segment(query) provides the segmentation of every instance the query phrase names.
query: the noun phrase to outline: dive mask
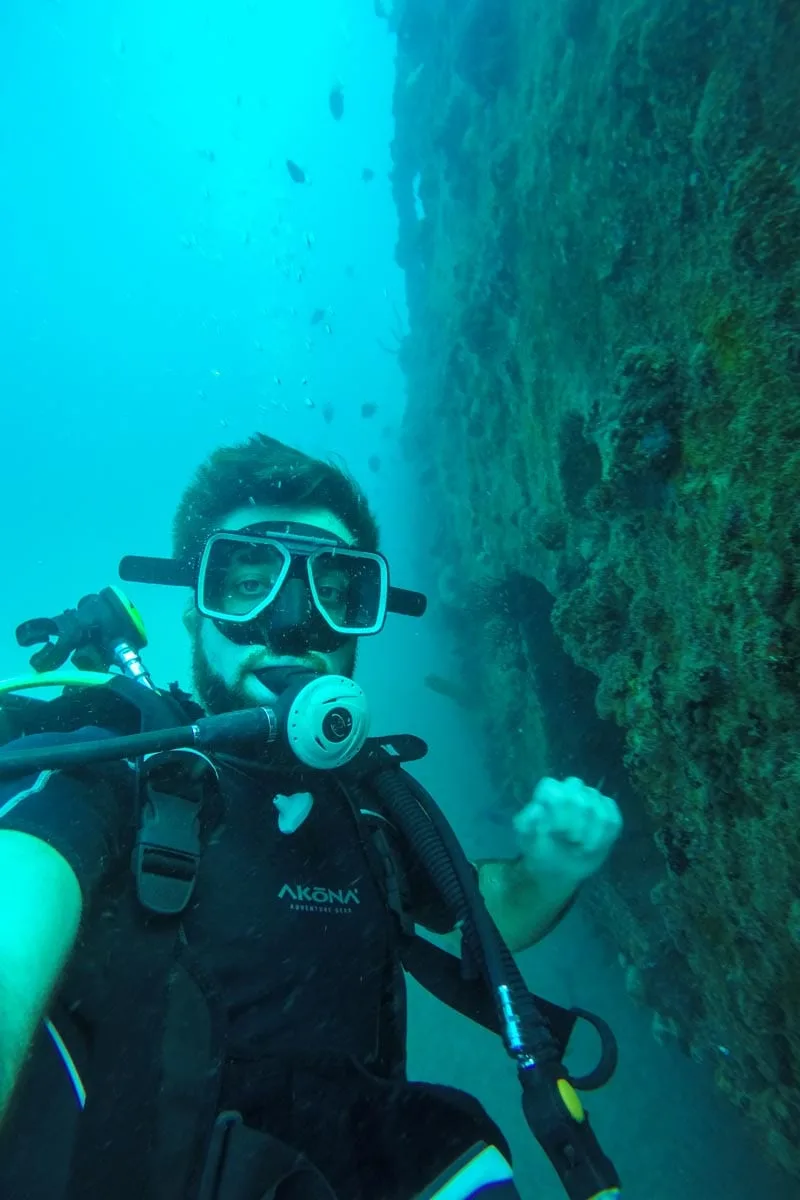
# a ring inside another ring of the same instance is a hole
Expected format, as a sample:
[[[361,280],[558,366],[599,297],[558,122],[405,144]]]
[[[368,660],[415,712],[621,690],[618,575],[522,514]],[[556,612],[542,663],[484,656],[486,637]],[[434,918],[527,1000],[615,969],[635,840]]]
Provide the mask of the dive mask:
[[[199,562],[196,587],[198,611],[218,623],[228,637],[250,641],[253,621],[276,630],[324,625],[332,643],[349,637],[375,634],[382,629],[386,617],[389,586],[388,565],[381,554],[352,549],[333,535],[324,534],[314,527],[291,523],[263,523],[235,531],[218,530],[209,536]]]
[[[390,585],[387,560],[380,554],[350,548],[343,540],[315,526],[295,522],[267,521],[234,531],[217,530],[208,537],[200,557],[183,560],[129,555],[120,561],[119,574],[124,581],[194,588],[198,610],[212,620],[229,639],[243,644],[260,642],[259,629],[288,636],[301,634],[311,649],[334,649],[348,638],[379,633],[388,612],[418,617],[426,611],[424,594]]]

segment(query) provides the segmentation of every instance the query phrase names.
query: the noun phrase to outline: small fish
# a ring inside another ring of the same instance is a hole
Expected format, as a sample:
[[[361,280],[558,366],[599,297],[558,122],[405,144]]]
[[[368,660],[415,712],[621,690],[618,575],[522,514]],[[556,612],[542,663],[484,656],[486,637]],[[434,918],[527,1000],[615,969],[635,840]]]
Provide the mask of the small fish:
[[[371,182],[375,177],[375,171],[370,168],[366,167],[362,169],[361,176],[361,180],[364,182]]]
[[[311,248],[315,243],[315,236],[313,232],[309,231],[305,233],[304,238],[307,248]]]
[[[333,420],[335,415],[335,409],[331,403],[326,403],[322,410],[322,415],[326,424],[330,424]]]
[[[382,463],[378,455],[371,455],[368,460],[367,464],[370,470],[377,473],[380,469]]]
[[[310,320],[311,325],[316,325],[323,321],[326,315],[326,310],[323,308],[317,308],[312,313]]]
[[[274,384],[280,386],[282,382],[280,378],[276,374],[274,377]]]
[[[344,111],[344,107],[343,90],[341,84],[336,83],[329,93],[329,108],[334,119],[338,121],[342,118]]]
[[[361,416],[366,419],[371,418],[377,411],[377,404],[373,402],[364,402],[361,407]]]
[[[306,406],[307,407],[312,409],[316,407],[314,402],[312,398],[307,396],[304,401]]]
[[[324,328],[325,332],[329,335],[333,334],[332,333],[332,329],[330,324],[329,323],[325,323]]]
[[[306,175],[303,169],[298,164],[291,160],[287,159],[286,164],[287,170],[291,178],[295,183],[302,184],[306,182]]]

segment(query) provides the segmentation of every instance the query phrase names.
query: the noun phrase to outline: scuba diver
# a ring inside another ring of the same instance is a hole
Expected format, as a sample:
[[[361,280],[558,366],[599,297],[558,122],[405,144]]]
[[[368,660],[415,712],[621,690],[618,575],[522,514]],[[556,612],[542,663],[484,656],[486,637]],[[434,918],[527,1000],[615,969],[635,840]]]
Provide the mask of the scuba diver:
[[[76,609],[19,626],[19,644],[43,646],[31,659],[36,674],[0,684],[0,1192],[18,1200],[429,1200],[517,1197],[506,1138],[475,1099],[451,1087],[408,1081],[405,1054],[405,971],[454,1008],[500,1034],[517,1067],[526,1119],[573,1200],[620,1196],[617,1172],[598,1144],[576,1091],[605,1083],[615,1064],[613,1034],[593,1013],[562,1009],[528,992],[511,956],[541,939],[569,908],[580,884],[603,864],[622,827],[616,802],[578,780],[543,779],[514,823],[519,853],[513,860],[469,862],[431,797],[402,766],[426,752],[415,736],[369,737],[366,697],[353,678],[359,639],[380,633],[388,612],[420,616],[425,596],[391,585],[374,517],[360,488],[345,472],[258,433],[240,446],[219,449],[200,467],[178,506],[173,528],[173,558],[123,558],[122,579],[191,589],[183,617],[191,642],[196,702],[176,686],[156,689],[138,653],[147,641],[137,612],[114,587],[84,598]],[[573,1025],[587,1019],[601,1037],[601,1064],[580,1081],[562,1063]],[[55,700],[36,700],[24,691],[39,684],[64,688]],[[443,937],[444,947],[414,932],[417,926]]]

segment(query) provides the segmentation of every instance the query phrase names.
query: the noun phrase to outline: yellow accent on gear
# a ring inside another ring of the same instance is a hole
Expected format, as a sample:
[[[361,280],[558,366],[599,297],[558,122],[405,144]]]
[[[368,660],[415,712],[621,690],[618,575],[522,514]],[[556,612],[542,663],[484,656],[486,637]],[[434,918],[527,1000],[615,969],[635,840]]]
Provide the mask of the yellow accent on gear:
[[[113,585],[109,588],[115,595],[125,609],[143,642],[143,646],[147,646],[147,634],[143,619],[135,605],[123,591]]]
[[[573,1086],[565,1078],[559,1078],[557,1085],[562,1101],[573,1119],[582,1123],[585,1119],[585,1112],[581,1102]]]
[[[54,687],[87,687],[107,684],[117,677],[116,675],[94,672],[62,671],[53,671],[38,674],[14,677],[4,680],[0,680],[0,696],[7,693],[37,688]]]

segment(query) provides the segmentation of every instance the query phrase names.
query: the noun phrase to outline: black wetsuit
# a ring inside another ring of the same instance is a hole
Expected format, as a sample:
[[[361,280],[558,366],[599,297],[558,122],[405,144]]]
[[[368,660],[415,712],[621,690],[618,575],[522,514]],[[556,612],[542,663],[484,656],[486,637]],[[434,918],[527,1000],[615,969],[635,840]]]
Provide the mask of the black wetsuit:
[[[395,948],[397,927],[376,872],[360,811],[321,774],[306,777],[302,785],[315,800],[308,815],[293,833],[280,832],[273,796],[296,789],[283,779],[221,766],[221,808],[200,863],[195,891],[182,920],[180,939],[200,979],[208,980],[224,1030],[224,1062],[217,1084],[216,1110],[235,1109],[252,1128],[262,1129],[302,1152],[317,1166],[342,1200],[405,1200],[476,1139],[503,1143],[478,1104],[457,1091],[409,1085],[396,1046],[404,1047],[404,1010],[396,995],[402,985]],[[126,764],[117,763],[71,774],[49,773],[0,783],[0,827],[26,832],[51,844],[73,868],[83,892],[84,918],[80,940],[61,997],[91,1046],[111,1004],[125,1007],[125,996],[110,1001],[102,966],[112,960],[125,925],[119,914],[133,909],[130,862],[137,824],[133,773]],[[411,913],[429,928],[443,932],[451,923],[430,883],[390,826],[385,829],[409,887]],[[87,1091],[126,1102],[125,1047],[121,1045],[118,1067],[104,1067],[104,1079],[87,1059]],[[92,1147],[102,1179],[113,1179],[115,1146]],[[35,1142],[24,1129],[11,1170],[20,1173],[20,1144],[29,1155]],[[40,1196],[33,1186],[26,1192],[14,1174],[15,1200]],[[101,1195],[85,1175],[82,1194],[89,1200]],[[160,1016],[154,1007],[152,1042],[158,1043]],[[399,1022],[393,1050],[387,1028]],[[120,1043],[127,1027],[115,1012]],[[195,1196],[197,1178],[180,1195]],[[0,1158],[13,1159],[0,1142]]]

